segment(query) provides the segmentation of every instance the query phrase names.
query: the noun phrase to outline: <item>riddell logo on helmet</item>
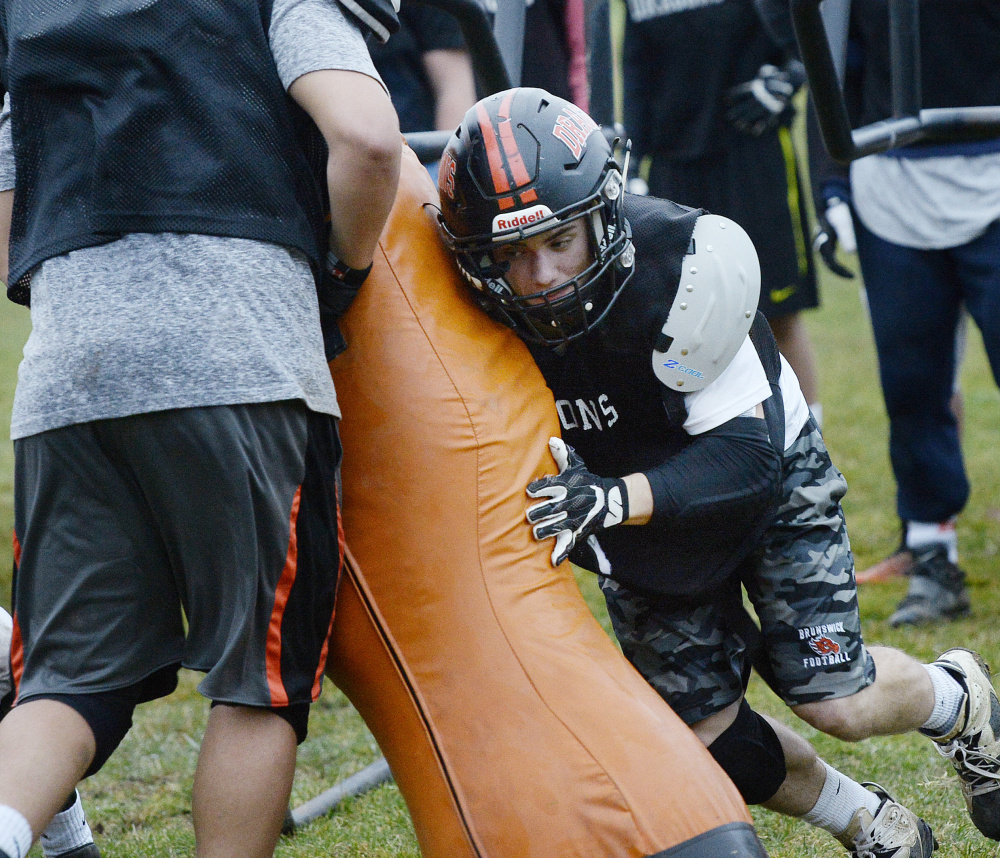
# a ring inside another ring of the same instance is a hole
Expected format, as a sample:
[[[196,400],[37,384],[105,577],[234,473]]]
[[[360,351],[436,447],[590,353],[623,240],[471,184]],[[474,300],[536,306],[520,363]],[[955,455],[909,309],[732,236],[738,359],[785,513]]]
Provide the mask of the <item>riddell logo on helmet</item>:
[[[504,232],[513,229],[526,227],[538,222],[552,215],[551,210],[543,204],[539,204],[530,208],[508,214],[500,214],[495,217],[492,224],[494,233]]]

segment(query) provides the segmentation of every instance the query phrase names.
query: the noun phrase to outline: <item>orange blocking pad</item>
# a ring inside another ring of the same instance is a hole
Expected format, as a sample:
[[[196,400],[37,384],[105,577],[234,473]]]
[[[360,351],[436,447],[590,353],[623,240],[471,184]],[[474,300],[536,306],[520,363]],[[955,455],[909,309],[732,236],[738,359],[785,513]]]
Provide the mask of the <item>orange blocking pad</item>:
[[[546,442],[559,429],[551,396],[522,342],[475,307],[438,238],[434,221],[435,187],[413,153],[406,149],[399,192],[372,273],[343,323],[349,350],[330,364],[342,406],[344,525],[352,556],[335,623],[328,673],[351,699],[379,742],[411,813],[422,852],[428,858],[544,858],[675,855],[765,855],[738,793],[701,744],[622,656],[587,609],[568,564],[552,569],[549,544],[534,542],[524,517],[527,482],[555,469]]]

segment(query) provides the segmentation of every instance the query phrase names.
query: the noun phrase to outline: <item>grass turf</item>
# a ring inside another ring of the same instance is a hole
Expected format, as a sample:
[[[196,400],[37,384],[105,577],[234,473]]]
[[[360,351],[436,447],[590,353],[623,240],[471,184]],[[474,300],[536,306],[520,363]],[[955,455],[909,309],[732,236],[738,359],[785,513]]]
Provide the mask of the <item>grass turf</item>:
[[[859,569],[887,555],[898,544],[893,482],[887,459],[887,428],[878,386],[874,350],[855,282],[825,277],[822,287],[824,306],[806,317],[818,352],[827,444],[851,486],[844,503]],[[133,730],[104,770],[80,787],[99,844],[107,858],[188,855],[194,849],[188,798],[207,707],[194,689],[198,677],[184,672],[180,688],[171,697],[139,708]],[[919,630],[891,630],[886,621],[905,589],[904,581],[862,587],[860,598],[866,641],[896,646],[925,661],[948,647],[960,645],[978,649],[990,663],[1000,666],[1000,639],[993,624],[1000,618],[1000,589],[996,585],[1000,539],[1000,472],[996,465],[996,447],[1000,432],[1000,398],[973,327],[962,377],[966,412],[963,442],[974,491],[958,525],[962,564],[968,573],[974,607],[971,618]],[[928,819],[941,843],[940,857],[1000,855],[997,845],[983,839],[969,821],[951,769],[920,736],[886,737],[848,745],[823,736],[795,719],[761,682],[753,679],[749,698],[757,708],[787,722],[812,741],[826,760],[856,779],[876,781]],[[372,858],[419,855],[404,801],[391,783],[343,804],[339,809],[280,842],[277,856],[322,855]],[[301,748],[292,800],[295,807],[372,762],[379,753],[370,734],[345,698],[329,684],[313,712],[309,738]],[[804,858],[840,854],[840,847],[825,834],[755,807],[753,814],[772,858]],[[0,411],[9,416],[20,352],[29,328],[26,310],[3,301],[0,312]],[[0,516],[9,532],[12,525],[12,452],[10,443],[0,446]],[[591,575],[577,575],[588,604],[607,629],[603,603]],[[0,548],[0,602],[9,607],[10,543]]]

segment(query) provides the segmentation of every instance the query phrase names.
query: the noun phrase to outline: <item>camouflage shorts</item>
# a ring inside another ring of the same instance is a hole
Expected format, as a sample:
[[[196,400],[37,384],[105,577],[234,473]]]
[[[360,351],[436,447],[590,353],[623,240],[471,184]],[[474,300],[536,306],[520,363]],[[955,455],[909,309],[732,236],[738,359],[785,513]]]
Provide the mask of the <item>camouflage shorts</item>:
[[[762,558],[744,583],[761,623],[764,645],[786,704],[794,705],[851,695],[874,682],[875,666],[862,640],[851,549],[840,503],[847,483],[832,462],[818,429],[811,419],[784,456],[785,500],[764,537]],[[743,694],[744,642],[729,629],[722,601],[682,607],[632,591],[609,579],[601,580],[612,623],[625,655],[686,723],[693,724],[737,701]],[[735,585],[724,599],[739,600],[742,594]]]

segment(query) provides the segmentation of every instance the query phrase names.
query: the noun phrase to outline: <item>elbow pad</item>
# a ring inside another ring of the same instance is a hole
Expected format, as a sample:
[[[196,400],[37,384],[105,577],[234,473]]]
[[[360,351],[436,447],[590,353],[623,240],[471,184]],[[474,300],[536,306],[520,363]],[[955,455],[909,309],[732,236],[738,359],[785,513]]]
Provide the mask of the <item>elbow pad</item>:
[[[654,511],[648,526],[658,528],[670,550],[669,566],[686,568],[699,579],[690,583],[691,593],[717,585],[754,551],[776,512],[782,488],[782,460],[769,438],[765,421],[755,417],[738,417],[696,438],[685,448],[658,467],[645,472],[653,493]]]

